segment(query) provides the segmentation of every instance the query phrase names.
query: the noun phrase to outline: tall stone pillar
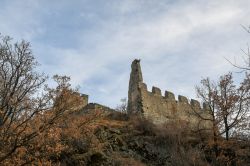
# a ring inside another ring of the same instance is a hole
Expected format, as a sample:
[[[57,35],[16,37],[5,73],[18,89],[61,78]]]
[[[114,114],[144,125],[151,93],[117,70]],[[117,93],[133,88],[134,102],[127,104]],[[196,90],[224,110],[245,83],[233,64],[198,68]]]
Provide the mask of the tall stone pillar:
[[[140,84],[143,83],[143,79],[141,70],[140,61],[141,60],[136,59],[132,62],[131,69],[130,78],[129,82],[128,99],[128,105],[127,110],[129,114],[138,113],[142,112],[141,103],[141,97],[140,88]]]

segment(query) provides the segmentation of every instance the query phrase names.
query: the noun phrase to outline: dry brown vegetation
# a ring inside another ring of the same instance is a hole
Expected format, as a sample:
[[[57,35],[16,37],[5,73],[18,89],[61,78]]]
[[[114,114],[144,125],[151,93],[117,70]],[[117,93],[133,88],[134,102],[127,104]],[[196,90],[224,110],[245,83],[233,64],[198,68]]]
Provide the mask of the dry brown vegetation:
[[[72,119],[72,122],[68,123],[65,121],[69,120],[66,116],[73,112],[78,105],[80,98],[74,94],[78,93],[76,89],[71,88],[69,82],[69,77],[63,76],[54,76],[53,78],[57,84],[57,88],[49,88],[45,83],[47,77],[43,74],[36,72],[35,69],[38,64],[35,60],[30,48],[30,44],[24,41],[20,43],[12,43],[12,38],[0,36],[0,120],[0,161],[1,165],[23,165],[31,163],[40,164],[38,163],[49,164],[50,162],[50,158],[58,158],[59,154],[68,146],[64,142],[64,137],[72,137],[72,139],[79,135],[84,136],[79,133],[72,130],[78,126],[74,123],[82,123],[87,120],[86,117],[79,117]]]
[[[216,142],[207,135],[198,135],[187,130],[186,126],[184,122],[161,124],[163,125],[155,125],[150,121],[138,116],[128,116],[126,113],[126,103],[119,107],[121,112],[97,110],[90,112],[85,112],[79,108],[80,98],[78,91],[69,84],[70,78],[66,76],[54,76],[53,78],[57,85],[54,89],[45,84],[47,77],[35,71],[37,64],[31,51],[29,43],[23,41],[20,43],[13,43],[9,37],[1,37],[0,46],[0,165],[115,165],[176,165],[180,166],[193,165],[199,166],[214,165],[246,165],[250,163],[250,146],[249,141],[238,140],[237,137],[225,140],[222,136],[216,135]],[[239,97],[234,95],[231,103],[238,101]],[[218,100],[218,104],[223,103]]]
[[[152,136],[150,137],[153,141],[154,148],[161,147],[163,151],[159,153],[159,158],[161,153],[165,155],[165,157],[169,155],[169,158],[164,162],[157,165],[181,165],[185,166],[188,165],[215,166],[219,166],[223,165],[234,166],[234,165],[239,166],[249,165],[250,161],[249,159],[250,155],[250,141],[242,141],[237,139],[233,139],[227,140],[222,137],[218,137],[216,144],[213,139],[214,138],[204,134],[201,138],[200,134],[189,131],[185,128],[185,124],[179,123],[169,123],[162,125],[154,125],[149,121],[145,119],[136,117],[132,119],[133,126],[136,131],[140,131],[143,136]],[[158,164],[152,163],[148,165],[156,165]]]

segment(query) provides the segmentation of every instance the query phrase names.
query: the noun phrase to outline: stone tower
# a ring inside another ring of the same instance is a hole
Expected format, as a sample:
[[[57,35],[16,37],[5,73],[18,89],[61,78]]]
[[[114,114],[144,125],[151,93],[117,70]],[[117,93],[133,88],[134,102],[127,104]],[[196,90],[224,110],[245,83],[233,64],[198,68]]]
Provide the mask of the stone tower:
[[[212,124],[211,121],[206,121],[203,119],[209,119],[211,118],[207,107],[205,105],[201,109],[201,104],[197,101],[193,99],[190,100],[186,97],[179,94],[177,100],[174,94],[169,91],[165,91],[164,95],[162,95],[161,89],[153,86],[151,91],[148,91],[147,86],[143,81],[142,73],[140,64],[140,60],[136,59],[132,62],[130,77],[128,95],[128,109],[127,107],[128,114],[137,114],[141,115],[147,119],[151,119],[154,124],[172,123],[189,126],[191,128],[197,130],[197,131],[201,129],[206,131],[211,128]]]
[[[141,102],[140,91],[140,85],[143,81],[142,73],[141,71],[140,60],[136,59],[132,62],[131,66],[131,70],[129,83],[128,100],[128,107],[127,109],[129,114],[134,113],[142,112]]]

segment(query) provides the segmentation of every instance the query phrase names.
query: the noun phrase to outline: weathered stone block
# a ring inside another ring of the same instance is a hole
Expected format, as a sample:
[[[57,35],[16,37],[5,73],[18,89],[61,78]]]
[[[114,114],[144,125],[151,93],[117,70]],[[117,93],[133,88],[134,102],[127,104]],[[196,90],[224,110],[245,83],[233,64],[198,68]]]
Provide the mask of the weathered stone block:
[[[188,101],[187,97],[180,95],[178,97],[178,101],[181,102],[189,103],[188,102]]]
[[[158,88],[153,86],[152,89],[152,93],[158,95],[162,96],[161,95],[161,90]]]
[[[203,103],[203,109],[206,110],[210,110],[210,107],[208,103]]]
[[[191,103],[190,101],[191,106],[196,108],[200,108],[200,102],[196,100],[192,99],[191,98]]]
[[[88,101],[89,96],[85,94],[80,94],[80,95],[83,101],[84,100],[86,103],[87,105]]]
[[[144,83],[140,83],[139,85],[139,89],[140,88],[143,90],[147,91],[147,85]]]
[[[168,91],[165,91],[165,98],[171,100],[175,100],[175,96],[172,92]]]

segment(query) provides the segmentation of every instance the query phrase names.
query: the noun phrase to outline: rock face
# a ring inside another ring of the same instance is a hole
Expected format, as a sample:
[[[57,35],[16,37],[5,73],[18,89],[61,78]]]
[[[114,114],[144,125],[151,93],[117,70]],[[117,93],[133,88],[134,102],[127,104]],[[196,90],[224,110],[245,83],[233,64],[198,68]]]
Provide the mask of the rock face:
[[[175,96],[172,92],[166,91],[163,97],[160,89],[156,87],[153,87],[151,92],[147,90],[147,84],[143,83],[143,79],[141,70],[140,61],[136,59],[132,62],[131,69],[130,79],[129,83],[128,100],[128,114],[141,114],[146,118],[152,120],[156,124],[160,124],[170,122],[184,123],[186,125],[192,128],[197,128],[201,129],[207,128],[211,128],[212,123],[209,121],[205,121],[198,117],[197,113],[204,118],[209,118],[208,108],[206,107],[201,108],[200,103],[192,98],[190,103],[188,98],[184,96],[179,95],[176,101]]]

